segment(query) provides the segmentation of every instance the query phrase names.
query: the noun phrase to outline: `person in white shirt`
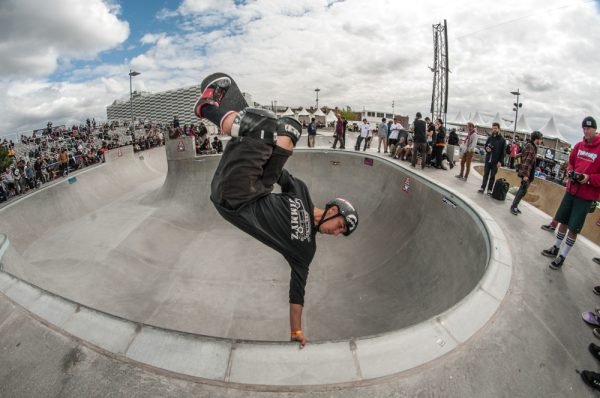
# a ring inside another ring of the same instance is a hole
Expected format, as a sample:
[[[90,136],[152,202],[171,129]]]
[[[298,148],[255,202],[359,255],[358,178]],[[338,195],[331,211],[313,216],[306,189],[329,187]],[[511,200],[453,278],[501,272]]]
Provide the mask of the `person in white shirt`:
[[[390,151],[391,157],[395,155],[398,149],[399,138],[400,130],[404,129],[402,125],[399,121],[398,117],[394,117],[394,123],[390,127],[390,133],[388,141],[388,145],[390,146]]]
[[[357,141],[355,146],[355,150],[360,150],[360,146],[362,141],[364,140],[364,144],[363,151],[366,151],[367,145],[367,138],[369,137],[371,129],[369,124],[366,118],[363,118],[363,123],[360,128],[360,134],[357,138]]]

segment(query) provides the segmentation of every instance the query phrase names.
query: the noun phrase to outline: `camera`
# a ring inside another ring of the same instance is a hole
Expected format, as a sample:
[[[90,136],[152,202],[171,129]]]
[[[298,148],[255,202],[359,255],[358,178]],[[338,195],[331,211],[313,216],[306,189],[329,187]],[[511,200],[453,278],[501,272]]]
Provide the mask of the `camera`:
[[[572,183],[580,183],[584,178],[584,174],[573,171],[575,170],[570,170],[568,173],[568,177],[569,177]]]

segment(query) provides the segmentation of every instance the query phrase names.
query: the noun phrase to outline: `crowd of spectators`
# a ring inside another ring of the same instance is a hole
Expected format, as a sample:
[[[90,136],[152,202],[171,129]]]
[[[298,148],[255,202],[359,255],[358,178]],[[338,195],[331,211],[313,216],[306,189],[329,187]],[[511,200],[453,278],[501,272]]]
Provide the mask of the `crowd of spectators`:
[[[87,119],[85,124],[70,126],[54,126],[50,121],[45,128],[36,130],[30,135],[22,134],[18,144],[5,138],[0,143],[0,160],[5,153],[6,161],[0,164],[0,202],[22,195],[49,182],[65,176],[74,171],[105,161],[104,153],[111,149],[126,145],[133,145],[134,151],[146,150],[164,144],[164,135],[161,126],[149,123],[137,130],[131,129],[128,123],[122,124],[116,122],[99,124],[93,119]]]

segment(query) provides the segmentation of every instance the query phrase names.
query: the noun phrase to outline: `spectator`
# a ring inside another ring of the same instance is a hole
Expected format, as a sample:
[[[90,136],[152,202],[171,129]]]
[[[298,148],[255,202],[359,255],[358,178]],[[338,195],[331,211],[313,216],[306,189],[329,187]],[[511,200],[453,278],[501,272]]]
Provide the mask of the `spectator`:
[[[334,140],[333,144],[332,149],[336,149],[336,147],[339,140],[340,144],[340,149],[345,149],[345,122],[344,120],[339,113],[335,115],[337,118],[334,135]]]
[[[434,121],[435,131],[435,138],[433,150],[433,157],[435,160],[435,167],[441,170],[442,166],[443,150],[446,145],[445,140],[446,142],[446,132],[442,120],[438,118]]]
[[[446,148],[446,151],[449,163],[454,166],[454,157],[456,148],[459,144],[459,138],[455,128],[452,128],[449,133],[448,138],[448,144]]]
[[[388,140],[388,144],[390,148],[390,155],[394,155],[397,150],[399,139],[400,131],[404,128],[399,122],[398,117],[394,117],[394,121],[390,128],[390,132]]]
[[[382,122],[378,125],[378,153],[380,153],[381,147],[383,143],[384,149],[384,153],[388,153],[388,127],[385,118],[382,118]]]
[[[366,151],[367,147],[367,138],[369,137],[370,131],[370,125],[365,117],[361,126],[359,137],[358,135],[355,147],[356,151],[360,150],[360,146],[362,141],[364,140],[364,146],[363,151]]]
[[[417,160],[418,156],[421,155],[421,168],[424,169],[426,161],[427,153],[427,145],[426,124],[421,118],[422,116],[420,112],[417,112],[413,123],[414,135],[413,151],[412,156],[411,163],[412,167],[415,167]]]
[[[492,125],[492,135],[487,140],[484,147],[486,153],[484,165],[484,174],[482,184],[477,193],[483,193],[487,184],[487,194],[491,196],[497,171],[501,166],[504,159],[505,149],[506,143],[504,138],[499,134],[500,128],[499,123],[495,122]]]
[[[577,235],[581,230],[587,216],[596,200],[600,199],[600,138],[596,133],[597,125],[594,118],[589,116],[583,119],[582,125],[584,139],[575,145],[569,157],[568,166],[570,177],[566,187],[566,191],[554,219],[560,223],[554,245],[548,249],[542,251],[542,255],[555,258],[550,264],[550,268],[556,270],[562,267],[567,256],[576,241]],[[567,239],[565,247],[560,251],[561,244],[566,235]]]
[[[307,136],[308,147],[313,148],[311,147],[315,147],[315,139],[317,132],[317,125],[314,117],[313,117],[307,128],[308,138]]]
[[[520,187],[514,199],[510,210],[513,215],[517,215],[522,212],[517,208],[521,200],[526,194],[529,186],[534,179],[534,173],[537,151],[537,146],[541,143],[542,135],[539,131],[534,131],[531,135],[531,141],[525,147],[522,158],[522,164],[518,171],[518,175],[521,179]]]
[[[470,172],[471,163],[473,155],[477,145],[478,137],[474,124],[468,121],[467,126],[468,134],[463,144],[460,149],[461,157],[461,170],[459,175],[455,177],[466,181]]]
[[[221,140],[219,140],[217,136],[215,136],[211,145],[212,145],[212,148],[218,153],[222,153],[223,151],[223,146]]]
[[[63,175],[68,174],[68,165],[69,159],[68,154],[66,148],[62,148],[58,159],[60,168],[60,175],[63,176]]]

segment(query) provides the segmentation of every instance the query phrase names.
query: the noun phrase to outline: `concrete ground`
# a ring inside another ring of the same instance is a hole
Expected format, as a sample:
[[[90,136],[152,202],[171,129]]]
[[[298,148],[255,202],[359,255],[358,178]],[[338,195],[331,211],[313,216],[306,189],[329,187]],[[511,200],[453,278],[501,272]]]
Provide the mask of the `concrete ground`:
[[[581,312],[594,309],[599,300],[590,290],[600,278],[600,270],[590,259],[598,253],[598,247],[585,239],[579,238],[562,271],[553,271],[548,268],[549,260],[538,253],[552,244],[554,236],[538,228],[551,218],[532,206],[522,203],[523,214],[516,217],[509,213],[509,202],[499,202],[476,192],[482,178],[475,172],[466,182],[455,179],[456,169],[448,171],[426,169],[417,173],[452,188],[459,194],[474,201],[492,215],[506,235],[512,251],[513,275],[509,291],[494,317],[469,340],[444,356],[419,367],[392,376],[344,386],[306,387],[299,389],[232,386],[204,382],[145,367],[91,347],[40,321],[0,294],[0,397],[156,396],[199,397],[436,397],[440,396],[457,397],[581,397],[595,395],[581,380],[575,369],[599,370],[596,361],[587,351],[587,345],[596,339],[581,319]],[[404,161],[401,167],[410,167]]]

